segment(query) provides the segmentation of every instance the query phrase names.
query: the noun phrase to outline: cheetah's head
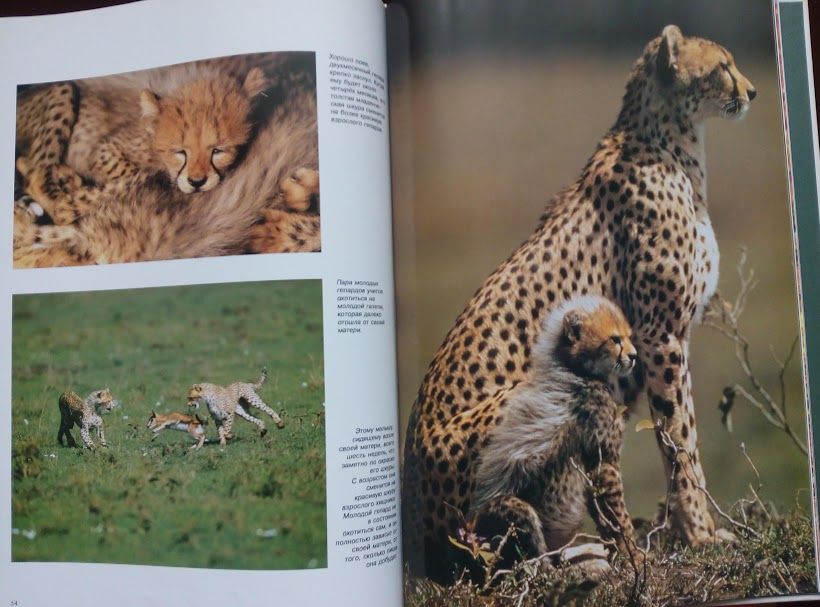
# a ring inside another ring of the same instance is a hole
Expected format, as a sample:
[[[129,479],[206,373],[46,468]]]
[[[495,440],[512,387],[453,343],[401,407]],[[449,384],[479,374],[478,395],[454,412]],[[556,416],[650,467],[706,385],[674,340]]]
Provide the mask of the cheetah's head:
[[[637,351],[631,340],[631,328],[619,308],[604,298],[589,298],[592,302],[569,307],[563,316],[562,331],[558,346],[558,354],[572,371],[591,378],[605,380],[613,376],[626,376],[634,369],[637,359]]]
[[[188,406],[194,409],[198,409],[201,402],[205,395],[204,390],[202,384],[194,384],[190,389],[188,393]]]
[[[117,404],[108,388],[100,390],[96,391],[92,394],[92,401],[96,410],[99,411],[112,411]]]
[[[147,89],[141,92],[140,101],[144,123],[151,138],[154,151],[164,164],[169,176],[181,191],[187,194],[207,191],[216,187],[236,160],[241,148],[248,140],[251,129],[250,115],[252,107],[252,100],[266,88],[268,83],[261,69],[253,67],[242,82],[231,76],[216,74],[193,81],[162,97]]]
[[[648,47],[650,54],[654,54],[655,73],[659,83],[661,92],[666,92],[669,98],[676,100],[676,111],[692,113],[693,117],[700,120],[713,116],[720,116],[734,120],[743,118],[756,94],[754,86],[738,69],[731,53],[722,46],[711,41],[695,37],[685,37],[677,26],[669,25],[663,29],[660,37],[650,42]]]

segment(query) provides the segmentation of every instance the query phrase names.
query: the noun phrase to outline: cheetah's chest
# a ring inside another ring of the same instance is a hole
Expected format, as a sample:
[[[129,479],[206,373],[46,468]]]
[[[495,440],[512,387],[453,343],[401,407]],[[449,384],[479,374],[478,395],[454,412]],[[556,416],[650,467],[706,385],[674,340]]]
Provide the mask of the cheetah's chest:
[[[697,236],[696,240],[694,265],[696,281],[701,285],[702,290],[695,316],[696,320],[700,318],[705,308],[716,291],[719,277],[719,251],[714,231],[707,215],[696,222]]]

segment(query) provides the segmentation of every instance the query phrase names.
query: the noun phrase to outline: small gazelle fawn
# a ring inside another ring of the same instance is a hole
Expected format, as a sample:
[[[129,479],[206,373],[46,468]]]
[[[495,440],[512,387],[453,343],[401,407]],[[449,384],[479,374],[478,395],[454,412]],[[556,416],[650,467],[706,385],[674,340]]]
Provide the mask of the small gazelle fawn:
[[[205,439],[205,433],[204,426],[208,423],[207,419],[203,420],[197,415],[190,415],[179,413],[171,413],[167,415],[158,414],[152,410],[151,415],[147,423],[147,427],[153,431],[152,441],[156,438],[161,430],[170,429],[186,432],[197,442],[190,447],[197,450],[203,446]]]

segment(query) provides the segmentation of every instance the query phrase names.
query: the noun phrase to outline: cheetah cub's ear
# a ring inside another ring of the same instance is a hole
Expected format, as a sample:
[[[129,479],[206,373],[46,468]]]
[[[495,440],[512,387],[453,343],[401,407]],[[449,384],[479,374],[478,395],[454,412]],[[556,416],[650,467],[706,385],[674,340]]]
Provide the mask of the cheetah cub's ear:
[[[571,344],[580,341],[582,334],[582,328],[585,318],[582,313],[576,310],[571,310],[564,316],[563,323],[563,333]]]
[[[140,105],[143,119],[146,119],[146,128],[148,132],[153,134],[153,124],[154,120],[160,113],[160,98],[150,90],[146,89],[140,92]]]
[[[268,82],[261,68],[255,67],[248,72],[243,84],[243,89],[250,98],[254,97],[259,94],[267,88]]]
[[[659,81],[665,86],[672,84],[677,76],[679,71],[678,60],[678,55],[680,47],[683,41],[683,35],[680,29],[674,25],[668,25],[662,30],[659,49],[657,55],[656,64]]]

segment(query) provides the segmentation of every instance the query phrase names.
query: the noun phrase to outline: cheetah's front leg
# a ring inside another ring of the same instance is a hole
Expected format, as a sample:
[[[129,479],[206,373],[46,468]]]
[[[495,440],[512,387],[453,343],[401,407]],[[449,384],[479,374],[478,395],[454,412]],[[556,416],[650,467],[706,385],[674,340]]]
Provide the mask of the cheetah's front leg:
[[[270,208],[263,212],[259,221],[249,230],[248,251],[254,253],[309,252],[317,252],[321,250],[321,239],[320,216],[312,213],[289,212],[274,208]]]
[[[218,423],[218,428],[219,442],[220,446],[226,446],[228,438],[232,438],[231,430],[233,423],[234,417],[231,415],[226,418]]]
[[[104,430],[104,424],[101,418],[96,426],[99,437],[99,440],[102,447],[108,447],[106,440]]]
[[[639,550],[634,538],[634,528],[624,500],[624,496],[622,478],[617,464],[603,462],[594,469],[589,475],[593,485],[590,490],[588,510],[596,525],[601,536],[605,539],[614,539],[619,552],[636,565],[642,564],[645,555]]]
[[[87,423],[83,423],[81,427],[81,437],[85,449],[94,450],[95,446],[91,439],[90,432],[91,425]]]
[[[647,391],[651,412],[656,428],[656,438],[663,454],[667,475],[671,474],[674,491],[671,502],[672,523],[691,546],[715,541],[715,525],[709,510],[705,491],[706,484],[698,453],[694,406],[691,390],[691,377],[688,367],[687,344],[668,334],[662,334],[657,342],[653,343],[643,358],[646,368]]]

